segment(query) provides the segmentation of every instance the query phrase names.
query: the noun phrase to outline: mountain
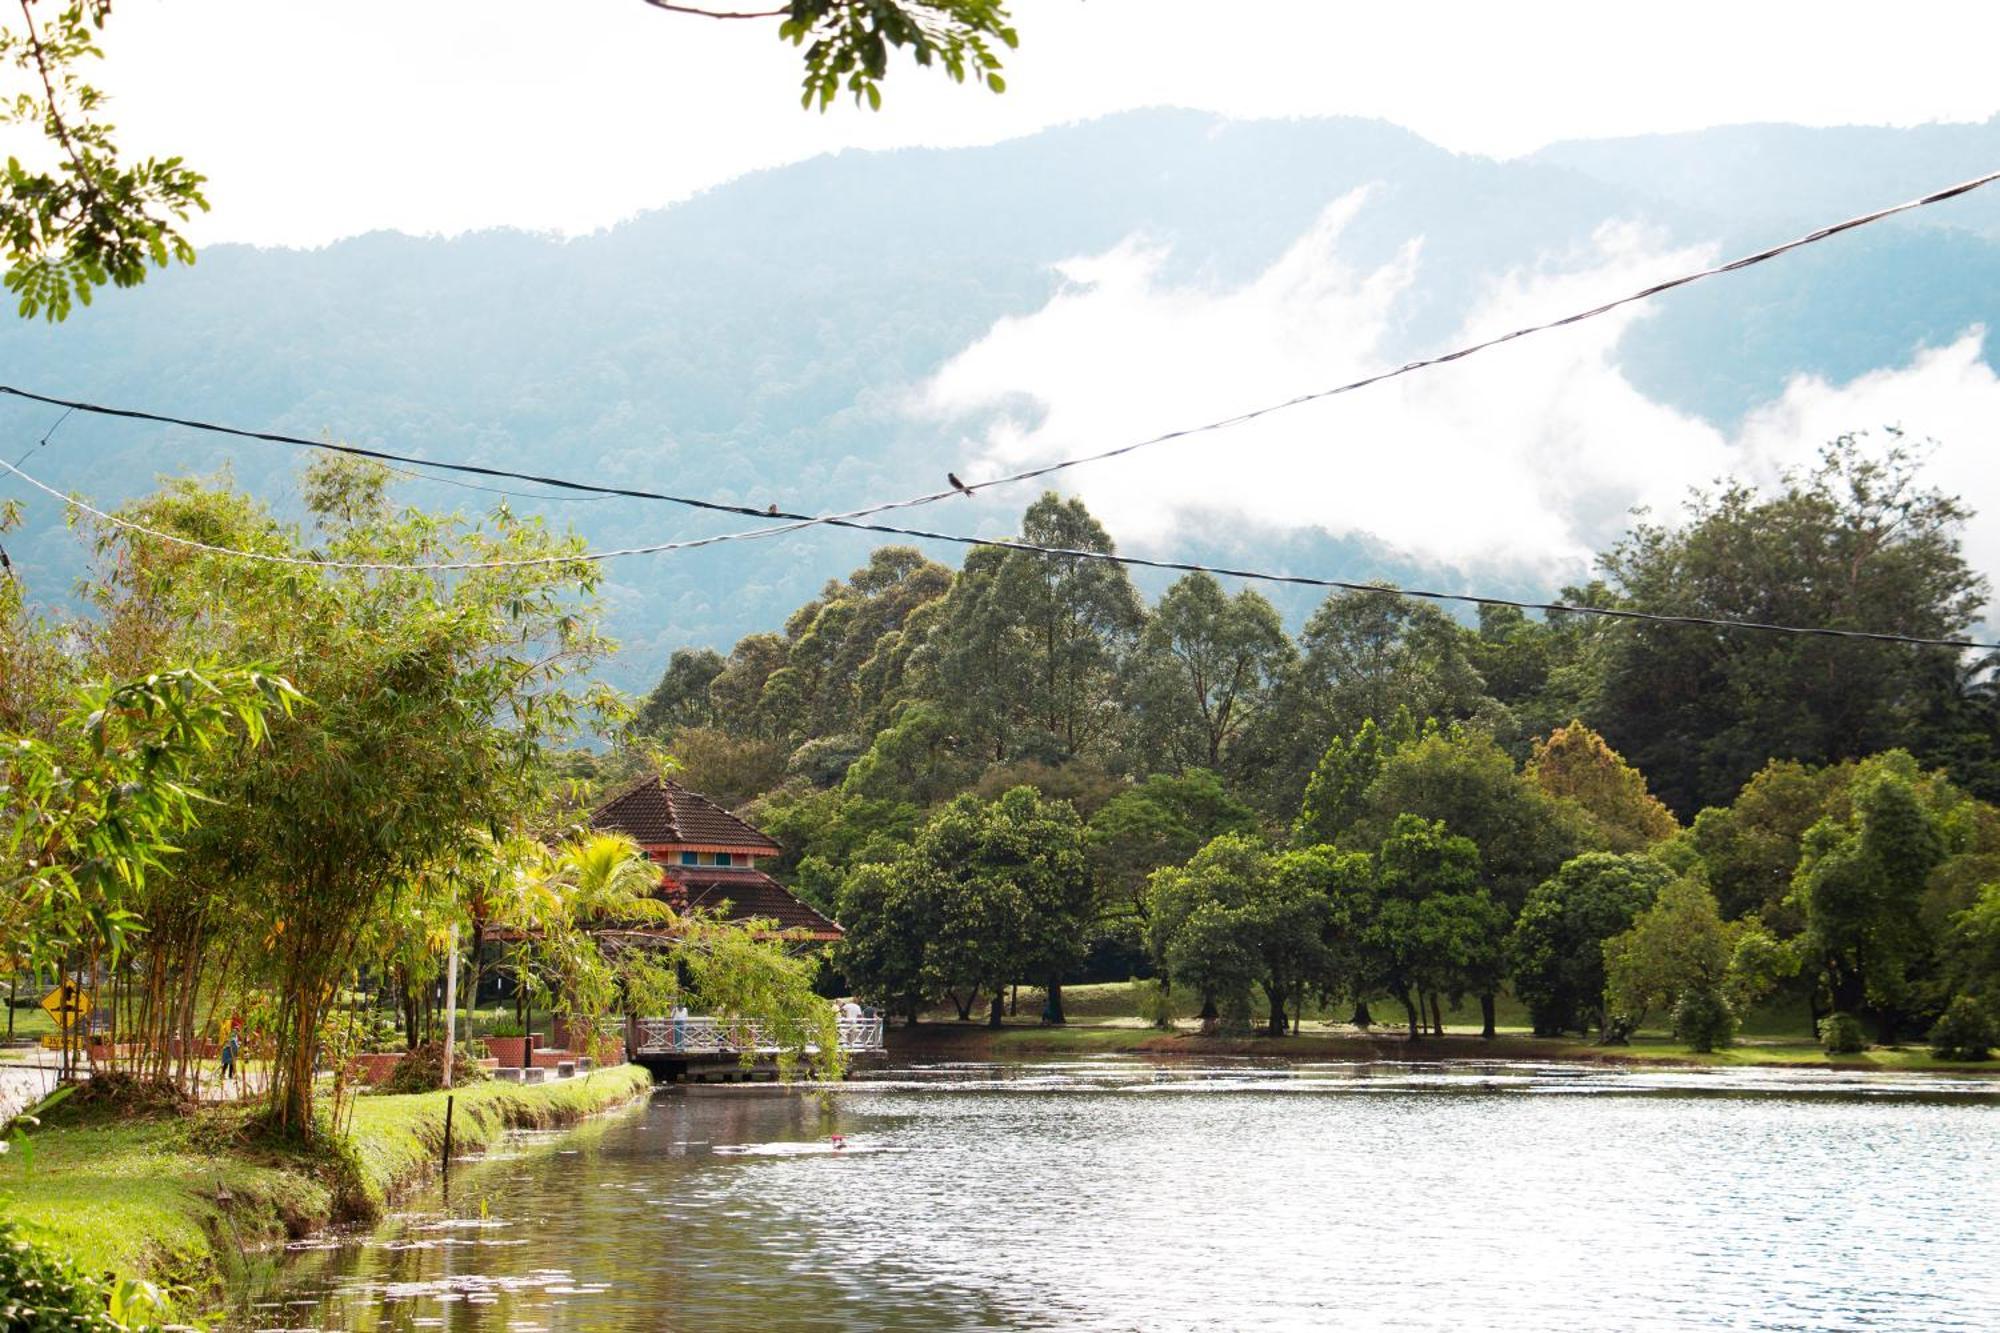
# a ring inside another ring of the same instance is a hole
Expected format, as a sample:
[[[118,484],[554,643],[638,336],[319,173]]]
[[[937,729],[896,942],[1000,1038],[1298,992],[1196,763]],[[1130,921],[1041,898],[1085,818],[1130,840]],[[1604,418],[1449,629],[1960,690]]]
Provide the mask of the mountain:
[[[909,411],[912,390],[1003,319],[1032,315],[1064,287],[1054,265],[1137,237],[1168,247],[1173,281],[1223,289],[1253,279],[1350,190],[1372,189],[1338,244],[1357,270],[1387,264],[1420,236],[1421,262],[1398,300],[1383,350],[1399,358],[1438,350],[1486,283],[1585,250],[1605,221],[1637,222],[1676,242],[1742,248],[1963,175],[1981,152],[2000,162],[2000,124],[1903,130],[1735,129],[1649,139],[1560,144],[1520,161],[1454,155],[1386,123],[1350,120],[1226,123],[1201,113],[1135,112],[984,148],[840,154],[755,174],[594,236],[567,241],[505,231],[441,239],[375,233],[307,252],[222,245],[130,292],[109,293],[62,325],[0,324],[0,381],[57,394],[383,448],[750,504],[822,509],[934,488],[963,457],[962,432]],[[1728,423],[1804,371],[1842,378],[1902,361],[2000,313],[2000,196],[1966,200],[1663,299],[1618,349],[1634,385],[1677,410]],[[876,543],[862,535],[820,531],[613,565],[611,629],[627,647],[612,675],[628,688],[648,685],[671,649],[771,627]],[[293,450],[77,415],[32,455],[35,475],[107,502],[139,493],[157,474],[224,467],[283,510],[297,507]],[[1478,570],[1432,568],[1369,539],[1235,528],[1188,531],[1175,551],[1328,574],[1491,585]],[[627,546],[742,526],[741,522],[633,500],[510,501],[586,531],[595,546]],[[24,576],[47,595],[69,587],[82,559],[55,506],[31,497],[24,531],[7,539]],[[959,531],[1004,534],[1031,495],[1023,492],[928,511],[923,521]],[[30,450],[58,414],[12,402],[0,407],[0,448]],[[426,504],[479,509],[494,496],[415,481],[403,493]],[[1111,467],[1073,475],[1080,494],[1120,483]],[[1283,604],[1296,617],[1315,599],[1299,594]]]

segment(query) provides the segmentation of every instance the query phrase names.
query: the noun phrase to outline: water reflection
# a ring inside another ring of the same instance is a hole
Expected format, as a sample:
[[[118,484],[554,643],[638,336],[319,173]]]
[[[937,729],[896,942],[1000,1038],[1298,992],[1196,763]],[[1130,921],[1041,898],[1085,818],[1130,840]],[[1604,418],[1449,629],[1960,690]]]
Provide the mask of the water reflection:
[[[374,1233],[289,1256],[282,1293],[237,1310],[239,1328],[574,1329],[1369,1328],[1989,1327],[2000,1293],[1987,1224],[2000,1193],[1999,1086],[1990,1081],[1841,1071],[1672,1071],[1487,1063],[1280,1066],[1249,1061],[1167,1066],[1120,1058],[1003,1065],[945,1064],[875,1071],[827,1096],[731,1090],[663,1091],[644,1109],[567,1136],[522,1135]]]

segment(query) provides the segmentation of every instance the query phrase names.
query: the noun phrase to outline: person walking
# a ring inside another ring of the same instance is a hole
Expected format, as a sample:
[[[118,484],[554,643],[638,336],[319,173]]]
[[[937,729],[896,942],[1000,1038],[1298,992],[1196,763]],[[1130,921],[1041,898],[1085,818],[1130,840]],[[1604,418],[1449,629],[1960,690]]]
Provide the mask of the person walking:
[[[233,1077],[241,1082],[237,1069],[239,1050],[239,1031],[238,1024],[232,1021],[227,1037],[220,1053],[221,1069],[221,1081],[225,1088]]]

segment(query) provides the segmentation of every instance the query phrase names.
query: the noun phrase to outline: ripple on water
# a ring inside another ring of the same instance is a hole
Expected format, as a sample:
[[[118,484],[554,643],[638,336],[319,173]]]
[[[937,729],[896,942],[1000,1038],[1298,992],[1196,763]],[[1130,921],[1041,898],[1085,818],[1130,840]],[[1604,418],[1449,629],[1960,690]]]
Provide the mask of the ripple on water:
[[[291,1257],[292,1277],[320,1326],[347,1329],[446,1318],[453,1328],[649,1328],[768,1331],[795,1328],[1493,1328],[1975,1328],[2000,1302],[1986,1228],[2000,1184],[1995,1082],[1845,1071],[1615,1069],[1494,1063],[1275,1066],[1246,1062],[1156,1065],[1126,1057],[1012,1066],[972,1063],[882,1071],[844,1086],[833,1099],[660,1095],[644,1114],[597,1129],[586,1154],[532,1153],[499,1169],[471,1165],[432,1209],[398,1217],[366,1242]]]

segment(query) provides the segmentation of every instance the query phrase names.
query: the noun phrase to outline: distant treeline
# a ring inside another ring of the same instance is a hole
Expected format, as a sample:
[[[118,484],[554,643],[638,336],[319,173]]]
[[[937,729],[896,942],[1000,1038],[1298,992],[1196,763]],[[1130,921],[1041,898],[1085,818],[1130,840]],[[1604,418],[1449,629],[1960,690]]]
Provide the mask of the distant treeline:
[[[1545,1030],[1635,1022],[1686,1008],[1689,1031],[1782,984],[1803,989],[1823,1012],[1867,1012],[1886,1034],[1929,1023],[1974,982],[1945,958],[1959,917],[1980,910],[2000,788],[1993,662],[1945,648],[1485,608],[1474,626],[1390,589],[1331,595],[1293,638],[1261,594],[1191,573],[1148,607],[1119,566],[1069,557],[977,549],[956,574],[906,547],[886,547],[770,633],[748,635],[729,652],[677,650],[630,732],[666,744],[692,786],[751,813],[788,847],[779,871],[851,930],[841,961],[855,981],[902,1008],[950,994],[964,1011],[1013,980],[1056,981],[1128,961],[1173,976],[1219,1013],[1259,986],[1275,1031],[1309,994],[1397,999],[1410,1025],[1437,1021],[1437,997],[1491,996],[1509,979]],[[1845,438],[1773,493],[1731,483],[1692,497],[1678,523],[1639,521],[1562,601],[1659,613],[1945,638],[1965,635],[1988,592],[1961,552],[1962,504],[1923,485],[1900,448],[1872,454]],[[1109,537],[1080,501],[1047,493],[1027,509],[1020,535],[1048,547],[1110,551]],[[1648,973],[1652,939],[1699,935],[1700,982]],[[1889,850],[1883,820],[1922,827]],[[1604,950],[1633,929],[1633,948]]]

